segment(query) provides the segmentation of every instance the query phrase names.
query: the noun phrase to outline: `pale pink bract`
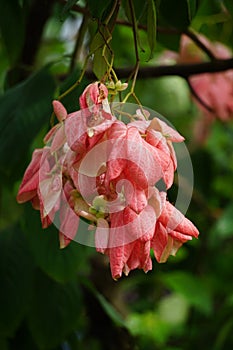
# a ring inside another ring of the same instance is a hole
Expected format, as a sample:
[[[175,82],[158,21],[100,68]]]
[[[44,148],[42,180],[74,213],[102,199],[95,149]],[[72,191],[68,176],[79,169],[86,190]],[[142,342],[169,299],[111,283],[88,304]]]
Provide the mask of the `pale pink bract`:
[[[149,115],[148,111],[137,110],[128,124],[118,120],[112,112],[108,103],[108,90],[104,84],[96,82],[87,86],[80,98],[80,110],[68,114],[64,106],[58,101],[53,101],[53,106],[58,122],[44,138],[45,147],[34,151],[31,162],[26,171],[17,196],[18,203],[31,201],[35,209],[40,209],[42,225],[44,228],[53,223],[56,213],[60,221],[59,232],[60,246],[64,249],[77,235],[81,217],[90,223],[90,229],[95,228],[95,246],[97,251],[109,256],[112,276],[115,280],[137,268],[142,269],[146,272],[152,269],[152,250],[158,262],[165,262],[170,254],[174,254],[184,242],[198,236],[198,232],[194,225],[166,200],[166,192],[160,192],[155,186],[159,181],[163,181],[165,189],[169,189],[173,183],[177,162],[172,142],[182,142],[183,138],[179,133],[158,118],[146,120]]]

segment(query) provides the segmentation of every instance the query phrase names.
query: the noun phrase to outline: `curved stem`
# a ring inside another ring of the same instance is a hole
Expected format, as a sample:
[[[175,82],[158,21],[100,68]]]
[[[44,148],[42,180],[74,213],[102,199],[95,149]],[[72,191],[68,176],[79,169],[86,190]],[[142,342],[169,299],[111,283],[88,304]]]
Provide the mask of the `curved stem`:
[[[137,23],[134,8],[132,0],[129,0],[129,4],[132,20],[133,35],[135,52],[136,62],[133,74],[133,78],[131,87],[130,91],[123,100],[123,103],[125,103],[130,96],[133,95],[133,96],[136,100],[138,103],[138,100],[134,92],[137,77],[139,70],[140,65],[140,61],[138,49],[138,42]]]
[[[204,44],[194,32],[189,29],[183,31],[183,35],[184,34],[190,38],[201,50],[207,54],[207,55],[212,61],[217,59],[210,49]]]
[[[109,14],[105,20],[103,24],[105,25],[109,25],[108,24],[112,17],[119,3],[119,0],[115,0],[114,5],[113,5],[111,10]]]
[[[91,52],[86,58],[84,63],[82,71],[79,78],[71,87],[58,97],[58,100],[61,100],[62,99],[74,90],[81,82],[85,74],[88,62],[89,59],[92,54]]]
[[[190,81],[188,80],[190,79],[186,79],[188,85],[191,93],[195,99],[199,102],[199,104],[203,106],[208,112],[213,113],[214,113],[214,111],[212,107],[206,104],[204,100],[200,97],[194,89]]]

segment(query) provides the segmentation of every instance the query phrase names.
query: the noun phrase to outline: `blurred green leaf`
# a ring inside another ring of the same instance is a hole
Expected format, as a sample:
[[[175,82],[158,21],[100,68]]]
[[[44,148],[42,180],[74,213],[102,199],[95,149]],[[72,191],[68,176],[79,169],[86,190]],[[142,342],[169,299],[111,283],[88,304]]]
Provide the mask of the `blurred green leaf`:
[[[34,279],[34,286],[31,301],[31,306],[28,312],[27,320],[29,328],[36,343],[41,350],[50,349],[60,344],[73,331],[77,329],[81,317],[82,303],[80,288],[77,282],[67,283],[63,285],[54,281],[38,270]]]
[[[39,212],[32,209],[30,204],[26,204],[25,217],[25,222],[23,225],[28,241],[29,247],[38,266],[53,279],[59,282],[63,282],[71,280],[75,278],[79,272],[83,273],[89,269],[87,257],[91,254],[95,252],[95,250],[72,241],[65,249],[59,249],[58,228],[52,225],[45,229],[41,229],[41,225]]]
[[[125,327],[125,322],[121,315],[107,300],[102,294],[98,292],[98,291],[95,287],[89,280],[85,279],[83,279],[82,282],[85,286],[98,300],[104,310],[109,317],[115,324],[116,325],[121,327]]]
[[[97,0],[99,1],[93,0],[87,0],[87,3],[91,14],[93,18],[96,18],[101,19],[102,16],[104,12],[107,8],[111,2],[114,2],[111,0]]]
[[[85,88],[90,82],[87,78],[84,77],[78,86],[74,88],[71,92],[62,98],[61,102],[63,103],[66,108],[68,113],[71,113],[79,109],[79,98]],[[81,68],[76,68],[73,73],[69,75],[65,81],[61,84],[59,94],[63,93],[71,87],[77,80],[81,73]]]
[[[49,123],[49,119],[52,111],[52,107],[51,103],[55,87],[55,83],[49,72],[49,67],[47,66],[27,80],[21,84],[9,90],[0,97],[0,103],[1,107],[0,112],[0,125],[1,123],[0,140],[1,145],[0,154],[1,162],[0,167],[0,171],[4,176],[15,180],[19,178],[20,174],[26,166],[26,162],[28,158],[28,151],[31,143],[45,122]]]
[[[23,234],[17,225],[15,225],[0,232],[0,281],[1,285],[0,290],[1,310],[0,315],[0,336],[12,336],[25,315],[28,305],[28,300],[30,296],[33,267],[33,262],[30,254],[27,248],[27,244]]]
[[[103,295],[97,292],[96,291],[96,296],[100,303],[102,307],[105,311],[106,313],[114,323],[118,326],[125,326],[125,323],[122,317],[121,316],[117,311],[106,299]]]
[[[80,1],[78,0],[67,0],[67,1],[62,9],[61,13],[61,17],[60,15],[62,21],[65,20],[65,19],[69,13],[73,6],[74,5],[78,2]]]
[[[198,16],[203,15],[211,15],[216,14],[220,12],[221,12],[221,2],[223,1],[215,0],[201,0],[203,1],[199,1],[199,5],[197,13]]]
[[[193,17],[196,11],[196,0],[179,0],[175,1],[171,0],[164,0],[160,2],[159,10],[160,16],[161,14],[168,27],[174,27],[178,29],[183,30],[187,28],[190,24]]]
[[[152,345],[154,349],[156,345],[152,343],[155,341],[158,345],[165,344],[170,334],[170,330],[166,322],[161,319],[158,314],[154,311],[149,311],[144,313],[138,314],[140,313],[130,313],[127,318],[126,323],[127,321],[127,326],[133,335],[142,337],[143,341],[141,342],[147,342]],[[147,349],[149,347],[143,347],[143,349]]]
[[[148,40],[150,48],[150,58],[152,57],[156,42],[157,21],[156,9],[155,5],[154,0],[148,0],[147,19],[147,30]]]
[[[180,294],[174,293],[171,294],[161,299],[159,303],[158,309],[158,313],[161,319],[162,320],[170,325],[179,326],[177,325],[183,324],[187,320],[189,308],[188,302],[184,296]]]
[[[190,274],[184,272],[176,271],[174,272],[168,273],[162,277],[163,282],[170,288],[176,292],[184,296],[189,304],[197,308],[201,312],[207,315],[211,313],[212,309],[212,297],[209,290],[205,284],[201,279]]]
[[[224,0],[224,3],[231,15],[232,17],[233,15],[233,4],[232,0]]]
[[[3,350],[8,350],[8,343],[6,339],[5,338],[1,338],[0,336],[0,349]]]
[[[216,34],[216,30],[220,31],[219,30],[219,27],[214,28],[214,25],[219,25],[217,24],[227,20],[229,16],[228,15],[223,9],[222,5],[222,1],[216,0],[203,0],[199,2],[199,5],[197,13],[192,23],[192,25],[197,31],[204,30],[204,33],[208,36],[206,37],[211,37],[213,29]],[[215,39],[216,41],[216,37],[215,35]]]
[[[233,235],[233,202],[231,202],[225,209],[220,217],[216,222],[213,228],[212,229],[212,233],[216,239],[224,239],[231,238]],[[213,240],[213,236],[211,234],[211,240]],[[216,242],[216,244],[218,244],[217,241]]]
[[[196,15],[198,6],[196,5],[198,5],[198,1],[196,0],[187,0],[188,12],[189,16],[188,14],[189,18],[190,22],[191,22],[195,15]]]
[[[141,2],[143,1],[133,1],[133,5],[136,18],[138,23],[142,24],[146,24],[146,19],[147,19],[146,15],[147,1]],[[131,22],[132,24],[132,19],[131,12],[128,0],[122,0],[122,6],[124,10],[124,12],[130,23]]]
[[[2,37],[8,56],[11,65],[14,65],[17,61],[21,53],[23,47],[25,31],[25,21],[24,17],[25,13],[20,5],[18,0],[4,1],[6,0],[0,0],[0,9],[1,7],[0,16],[0,28]]]

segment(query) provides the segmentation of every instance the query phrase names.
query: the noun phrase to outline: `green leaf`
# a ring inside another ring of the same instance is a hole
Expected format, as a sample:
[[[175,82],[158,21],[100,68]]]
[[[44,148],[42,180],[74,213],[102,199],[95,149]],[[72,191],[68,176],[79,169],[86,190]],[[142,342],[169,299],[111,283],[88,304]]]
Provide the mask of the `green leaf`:
[[[65,4],[61,12],[61,13],[60,17],[63,22],[67,16],[68,16],[71,9],[72,9],[73,5],[74,5],[80,0],[68,0]]]
[[[104,12],[110,4],[110,3],[114,2],[111,0],[97,0],[99,1],[93,0],[87,0],[87,3],[91,14],[93,18],[101,19],[102,16]]]
[[[226,208],[223,213],[214,226],[212,230],[211,241],[215,242],[218,242],[218,238],[223,239],[231,238],[233,235],[233,214],[232,216],[233,210],[233,202],[231,202]],[[213,240],[213,234],[215,238],[214,241]]]
[[[1,107],[0,112],[0,123],[1,127],[0,136],[0,142],[1,146],[0,153],[1,162],[0,167],[0,173],[6,177],[16,180],[19,177],[25,167],[28,160],[28,151],[31,143],[42,127],[47,122],[49,125],[49,121],[52,110],[52,105],[51,104],[55,88],[55,84],[54,80],[50,74],[47,66],[24,82],[9,90],[0,97],[0,103]]]
[[[73,279],[77,277],[78,272],[82,273],[87,272],[89,267],[88,262],[88,258],[91,253],[96,253],[94,249],[74,242],[72,242],[64,249],[59,249],[58,229],[53,224],[46,229],[42,229],[41,225],[39,212],[32,209],[30,204],[26,204],[25,217],[25,221],[23,225],[23,228],[27,236],[29,247],[36,262],[43,271],[56,281],[65,282]]]
[[[0,29],[2,37],[10,63],[14,65],[18,59],[21,53],[23,47],[25,31],[25,21],[24,17],[25,13],[25,8],[23,12],[23,10],[18,1],[19,0],[4,1],[6,0],[0,0],[0,9],[1,7],[0,16]]]
[[[113,307],[101,293],[99,293],[92,283],[91,284],[90,280],[84,279],[82,279],[82,283],[94,296],[98,300],[101,305],[103,309],[109,317],[115,324],[115,325],[120,327],[124,327],[127,325],[126,324],[120,313]]]
[[[33,270],[33,263],[32,258],[27,248],[27,244],[24,235],[17,225],[0,232],[0,279],[1,283],[0,294],[1,305],[0,320],[0,336],[12,336],[25,315],[28,307],[28,300],[30,295]]]
[[[158,306],[158,313],[160,317],[160,319],[168,324],[168,325],[172,325],[177,326],[185,323],[188,317],[189,306],[187,301],[185,297],[183,295],[175,293],[172,293],[162,298]]]
[[[224,0],[224,3],[231,15],[232,17],[233,15],[233,4],[232,0]]]
[[[190,23],[192,20],[195,16],[197,12],[197,0],[187,0],[188,11]]]
[[[167,286],[176,292],[184,296],[190,305],[194,306],[201,312],[207,315],[211,314],[212,306],[212,298],[208,289],[205,283],[199,278],[191,275],[184,272],[177,271],[175,272],[169,273],[163,276],[163,280]]]
[[[52,348],[59,345],[60,343],[65,341],[67,336],[73,331],[77,329],[81,318],[82,302],[80,288],[79,284],[77,282],[67,283],[63,285],[54,281],[40,271],[38,270],[35,276],[34,282],[34,286],[30,303],[30,307],[27,318],[28,326],[35,341],[41,350]]]
[[[146,15],[145,17],[147,6],[147,1],[144,2],[140,1],[133,1],[133,5],[136,19],[137,19],[137,22],[142,24],[146,24]],[[130,9],[129,2],[128,0],[122,0],[122,6],[124,10],[126,16],[131,23],[132,23],[132,18]]]
[[[103,29],[103,33],[97,32],[92,41],[90,47],[90,52],[93,52],[94,56],[93,61],[93,71],[97,78],[97,79],[101,80],[105,74],[108,68],[107,61],[111,60],[110,59],[110,54],[109,49],[106,45],[106,47],[104,51],[104,47],[106,43],[109,39],[110,38],[110,34],[108,30],[107,29]]]
[[[150,55],[149,59],[152,57],[156,42],[156,35],[157,19],[156,10],[154,0],[148,0],[147,19],[147,34],[150,50]]]
[[[168,27],[174,27],[178,29],[183,30],[187,28],[190,24],[194,14],[195,14],[196,10],[196,0],[164,0],[160,2],[159,11],[159,13],[163,18]]]
[[[0,336],[0,349],[3,350],[8,350],[8,343],[6,339],[5,338],[1,338]]]
[[[85,77],[84,77],[78,86],[73,89],[70,93],[62,98],[61,102],[63,103],[66,108],[68,113],[74,112],[75,111],[79,109],[79,98],[81,95],[86,86],[91,82]],[[69,75],[65,81],[62,84],[60,88],[60,94],[64,93],[67,90],[77,81],[77,77],[79,77],[81,73],[81,68],[76,68],[73,73]]]
[[[114,323],[118,326],[125,326],[124,320],[114,307],[105,299],[103,295],[97,292],[96,291],[96,296],[106,313]]]

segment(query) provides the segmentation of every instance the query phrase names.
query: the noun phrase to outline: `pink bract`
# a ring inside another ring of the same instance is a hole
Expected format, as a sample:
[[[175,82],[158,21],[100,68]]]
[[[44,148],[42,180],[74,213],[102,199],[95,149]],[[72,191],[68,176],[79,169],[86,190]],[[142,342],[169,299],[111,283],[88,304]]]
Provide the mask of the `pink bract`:
[[[35,150],[30,163],[25,172],[17,197],[19,204],[30,200],[34,208],[40,210],[42,226],[44,228],[53,223],[56,214],[60,219],[59,234],[60,245],[63,249],[77,236],[81,217],[89,222],[91,229],[95,228],[95,246],[97,251],[109,257],[112,276],[115,280],[137,268],[142,269],[146,272],[152,269],[151,249],[159,263],[166,261],[169,255],[173,255],[184,242],[198,236],[198,232],[194,225],[166,200],[166,192],[161,192],[154,186],[162,180],[166,189],[172,186],[177,163],[173,143],[183,141],[183,137],[175,130],[159,119],[146,120],[150,113],[146,110],[138,109],[131,119],[136,119],[126,124],[118,120],[112,112],[108,103],[108,90],[104,84],[96,82],[87,86],[80,98],[80,109],[69,114],[60,101],[53,101],[53,106],[58,122],[47,134],[44,139],[45,144],[44,148]]]

